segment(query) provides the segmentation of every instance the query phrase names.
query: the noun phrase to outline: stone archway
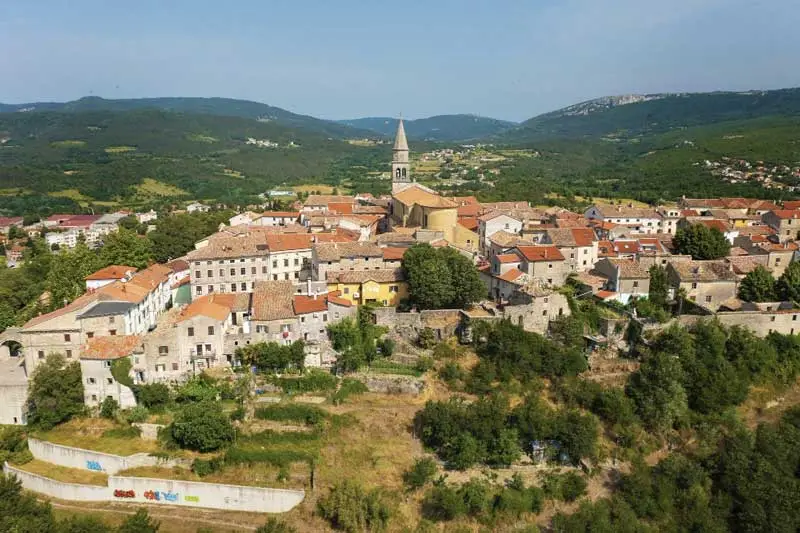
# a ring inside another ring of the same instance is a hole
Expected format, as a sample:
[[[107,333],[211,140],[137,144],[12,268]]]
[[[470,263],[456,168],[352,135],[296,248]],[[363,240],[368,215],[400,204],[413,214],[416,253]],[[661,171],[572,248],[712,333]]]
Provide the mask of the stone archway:
[[[20,334],[20,328],[7,328],[0,336],[0,359],[6,359],[10,357],[20,357],[23,355],[22,351],[23,347]]]

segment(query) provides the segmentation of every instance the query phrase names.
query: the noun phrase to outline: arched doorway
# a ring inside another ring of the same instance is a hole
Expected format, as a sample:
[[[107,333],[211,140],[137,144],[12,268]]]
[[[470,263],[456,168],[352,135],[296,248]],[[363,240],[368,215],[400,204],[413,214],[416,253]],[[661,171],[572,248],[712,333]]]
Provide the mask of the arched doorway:
[[[0,357],[18,357],[22,356],[22,345],[18,341],[11,339],[5,341],[0,344]]]

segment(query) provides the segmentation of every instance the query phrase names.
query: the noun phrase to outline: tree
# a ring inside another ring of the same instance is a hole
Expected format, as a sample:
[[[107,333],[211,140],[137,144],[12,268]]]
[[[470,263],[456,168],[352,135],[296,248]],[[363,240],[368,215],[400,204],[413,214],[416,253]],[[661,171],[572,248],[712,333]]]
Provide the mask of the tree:
[[[486,289],[480,278],[477,270],[470,260],[451,248],[436,249],[425,243],[412,246],[403,257],[403,269],[409,284],[410,299],[413,304],[423,309],[460,308],[479,300],[486,294]]]
[[[110,233],[103,238],[103,246],[100,252],[101,262],[105,265],[124,265],[139,268],[144,268],[148,266],[153,259],[153,245],[151,241],[145,237],[139,236],[133,231],[121,227],[117,232]]]
[[[715,228],[710,228],[702,224],[695,224],[685,228],[679,229],[676,233],[673,242],[677,254],[689,255],[696,260],[707,260],[718,259],[724,257],[729,253],[730,247],[730,243],[719,229]]]
[[[234,430],[228,418],[223,412],[219,403],[215,402],[202,402],[190,404],[180,411],[174,422],[169,426],[173,438],[181,447],[202,452],[208,452],[216,450],[233,441],[234,435]]]
[[[146,509],[138,509],[135,514],[126,519],[120,526],[118,530],[119,533],[157,533],[160,529],[160,523],[150,517]]]
[[[256,529],[256,533],[297,533],[295,528],[276,518],[272,517],[267,520],[265,524]]]
[[[739,286],[738,295],[740,299],[751,302],[770,302],[776,300],[775,280],[771,273],[761,265],[759,265],[748,273],[741,282]]]
[[[51,305],[55,308],[59,308],[71,302],[86,291],[85,277],[101,268],[101,263],[97,254],[84,244],[79,244],[73,249],[54,255],[50,263],[50,267],[46,277],[46,290],[50,292]]]
[[[659,265],[652,265],[649,270],[650,280],[648,300],[655,305],[663,309],[667,307],[668,293],[668,283],[666,271],[664,268]]]
[[[65,358],[59,354],[52,354],[34,370],[28,393],[29,424],[47,430],[85,411],[84,400],[84,394],[80,364],[76,361],[67,364]]]
[[[786,301],[800,302],[800,262],[794,262],[790,263],[776,283],[776,289],[777,295],[781,300]]]
[[[111,533],[112,529],[100,519],[94,516],[73,516],[68,519],[59,523],[58,528],[59,533]]]
[[[437,469],[435,461],[430,458],[417,458],[410,470],[406,471],[403,475],[404,483],[412,490],[418,489],[422,487],[431,480],[436,473]]]
[[[267,372],[282,372],[289,368],[303,369],[305,360],[304,345],[303,341],[296,341],[288,346],[272,342],[267,343],[263,342],[249,345],[237,349],[235,355],[246,364],[256,366],[259,370]]]
[[[348,479],[332,487],[328,495],[318,500],[318,511],[321,516],[330,522],[333,527],[349,533],[359,533],[363,531],[377,531],[385,528],[391,515],[391,509],[384,501],[379,491],[375,490],[367,491],[360,483]]]
[[[626,391],[627,395],[631,397],[636,405],[639,416],[649,428],[659,431],[667,431],[686,415],[688,407],[687,395],[682,383],[684,378],[681,365],[676,356],[665,352],[658,351],[645,357],[639,370],[630,376]]]
[[[22,483],[14,476],[0,473],[0,531],[18,533],[53,533],[57,531],[51,508],[48,503],[40,503],[33,494],[22,491]]]
[[[114,398],[109,396],[105,398],[101,404],[100,411],[100,416],[109,419],[113,419],[120,407],[118,402]]]
[[[137,402],[141,404],[148,409],[156,412],[160,412],[164,410],[171,400],[170,390],[168,386],[162,383],[152,383],[136,386],[134,390],[136,396]]]

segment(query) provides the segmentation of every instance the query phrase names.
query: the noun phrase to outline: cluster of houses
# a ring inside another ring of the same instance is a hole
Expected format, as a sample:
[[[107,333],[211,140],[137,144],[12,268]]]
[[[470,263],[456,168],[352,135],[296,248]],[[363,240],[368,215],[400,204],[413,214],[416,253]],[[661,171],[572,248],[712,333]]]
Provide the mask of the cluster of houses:
[[[81,363],[86,404],[94,407],[110,396],[126,408],[136,403],[130,388],[116,380],[111,371],[118,360],[129,359],[133,383],[178,382],[205,370],[239,365],[237,350],[252,343],[304,341],[307,366],[331,366],[338,356],[328,342],[327,327],[354,314],[359,306],[373,304],[384,310],[378,321],[402,320],[393,309],[409,295],[401,264],[406,250],[417,243],[453,248],[473,262],[486,286],[486,300],[468,309],[430,315],[440,321],[446,316],[462,321],[508,318],[525,329],[545,333],[551,321],[570,312],[566,298],[557,289],[571,277],[585,288],[581,296],[625,304],[648,295],[650,266],[664,266],[673,294],[680,290],[698,309],[717,314],[723,321],[748,325],[761,335],[773,330],[792,334],[799,312],[786,303],[750,304],[736,300],[739,281],[760,264],[778,276],[797,257],[800,202],[786,202],[781,206],[765,201],[740,198],[682,199],[672,206],[594,205],[581,214],[558,208],[535,208],[524,202],[481,203],[474,197],[446,197],[412,180],[407,143],[401,120],[393,150],[391,195],[311,195],[289,211],[241,212],[201,241],[185,256],[166,265],[156,264],[140,271],[122,264],[108,267],[86,278],[86,293],[65,306],[0,334],[0,424],[24,424],[27,385],[32,372],[53,352]],[[729,257],[701,262],[675,253],[672,239],[678,230],[697,223],[720,230],[732,245]],[[45,221],[64,229],[83,223],[87,229],[108,222],[101,217],[72,216]]]

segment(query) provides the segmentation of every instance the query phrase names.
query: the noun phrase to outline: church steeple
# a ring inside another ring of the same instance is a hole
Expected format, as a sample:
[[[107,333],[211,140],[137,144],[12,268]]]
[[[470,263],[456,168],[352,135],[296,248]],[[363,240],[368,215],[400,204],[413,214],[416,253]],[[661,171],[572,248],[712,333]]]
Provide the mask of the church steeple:
[[[396,192],[404,188],[411,180],[409,158],[409,150],[404,127],[403,119],[401,117],[399,120],[395,141],[393,148],[392,167],[392,192]]]

